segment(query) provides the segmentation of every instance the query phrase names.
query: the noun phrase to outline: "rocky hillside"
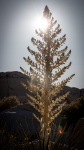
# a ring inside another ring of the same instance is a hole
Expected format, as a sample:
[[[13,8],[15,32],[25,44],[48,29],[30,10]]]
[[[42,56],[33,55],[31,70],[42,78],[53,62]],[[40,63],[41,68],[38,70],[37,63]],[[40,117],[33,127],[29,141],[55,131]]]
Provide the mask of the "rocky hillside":
[[[26,83],[27,79],[27,77],[23,74],[19,72],[15,71],[14,72],[10,72],[2,73],[4,72],[0,73],[0,97],[2,98],[6,96],[10,96],[25,97],[26,96],[26,92],[27,92],[23,86],[22,86],[20,82],[22,81],[22,82]]]
[[[16,96],[20,98],[21,99],[27,98],[26,97],[26,92],[28,92],[21,84],[20,82],[22,82],[26,83],[29,78],[25,75],[20,72],[15,71],[13,72],[5,72],[7,73],[1,72],[0,75],[0,98],[2,98],[6,96]],[[73,87],[72,88],[67,86],[66,85],[61,93],[62,94],[63,94],[68,91],[70,91],[70,94],[68,98],[68,101],[72,101],[71,100],[79,98],[81,95],[84,95],[84,89],[80,89]]]

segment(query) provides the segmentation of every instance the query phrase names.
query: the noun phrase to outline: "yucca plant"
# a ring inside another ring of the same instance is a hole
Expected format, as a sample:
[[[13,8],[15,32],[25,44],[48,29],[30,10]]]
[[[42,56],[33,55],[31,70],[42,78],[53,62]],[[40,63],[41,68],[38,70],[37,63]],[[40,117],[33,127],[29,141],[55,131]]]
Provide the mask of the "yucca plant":
[[[29,53],[35,57],[35,61],[34,61],[28,56],[27,58],[23,57],[23,58],[30,66],[30,71],[27,71],[21,67],[20,67],[23,73],[30,77],[31,81],[32,82],[27,82],[27,84],[23,84],[25,88],[29,90],[30,93],[27,93],[28,99],[29,99],[28,103],[36,109],[40,114],[40,116],[38,116],[35,114],[33,114],[34,116],[40,124],[40,137],[44,142],[44,149],[48,148],[47,147],[47,145],[51,132],[51,125],[54,119],[59,115],[62,110],[63,107],[66,103],[65,99],[69,94],[69,92],[68,92],[61,96],[58,96],[58,95],[63,88],[67,83],[74,75],[74,74],[71,75],[64,80],[60,82],[58,82],[58,80],[65,72],[71,66],[71,62],[66,66],[64,66],[65,63],[68,59],[71,53],[71,50],[67,51],[68,47],[63,47],[64,42],[65,44],[66,39],[66,35],[61,36],[63,37],[57,38],[57,37],[61,32],[60,25],[56,23],[58,22],[52,17],[52,14],[49,9],[48,6],[45,6],[43,13],[43,18],[45,18],[47,25],[45,29],[38,28],[40,29],[36,30],[35,29],[36,34],[43,40],[36,40],[36,39],[32,37],[31,40],[34,46],[35,45],[37,47],[37,51],[30,49],[30,47],[27,48]],[[53,99],[54,96],[56,96],[56,99]],[[62,49],[60,49],[61,47],[62,45]]]
[[[32,137],[32,133],[30,136],[27,132],[24,132],[24,128],[22,127],[23,128],[20,136],[18,136],[18,132],[17,131],[19,130],[15,131],[10,131],[10,133],[7,129],[7,126],[5,125],[1,128],[0,129],[0,150],[28,150],[44,150],[44,148],[42,144],[41,143],[41,139],[40,141],[39,137],[35,140],[34,141],[30,141],[30,138]],[[78,143],[78,132],[74,139],[73,137],[74,131],[73,133],[71,129],[68,130],[68,131],[63,134],[58,135],[56,136],[56,140],[54,142],[51,140],[49,141],[48,150],[84,150],[84,140],[80,141]],[[55,131],[52,134],[56,135]]]

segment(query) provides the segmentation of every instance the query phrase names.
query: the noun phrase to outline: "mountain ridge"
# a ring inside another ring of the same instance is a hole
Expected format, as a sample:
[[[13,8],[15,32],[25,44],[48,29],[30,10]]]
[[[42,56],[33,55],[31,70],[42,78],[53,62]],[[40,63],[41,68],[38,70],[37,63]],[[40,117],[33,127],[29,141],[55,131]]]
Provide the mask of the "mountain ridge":
[[[22,99],[25,99],[26,97],[26,93],[29,91],[27,90],[19,83],[21,82],[26,83],[28,79],[29,80],[30,80],[26,75],[20,72],[16,71],[11,71],[13,72],[7,71],[9,72],[0,72],[0,98],[2,98],[6,96],[16,96]],[[70,91],[70,94],[68,98],[68,101],[72,101],[71,100],[79,98],[81,95],[84,95],[84,88],[82,89],[81,89],[74,87],[65,86],[61,92],[61,94],[63,94],[68,91]]]

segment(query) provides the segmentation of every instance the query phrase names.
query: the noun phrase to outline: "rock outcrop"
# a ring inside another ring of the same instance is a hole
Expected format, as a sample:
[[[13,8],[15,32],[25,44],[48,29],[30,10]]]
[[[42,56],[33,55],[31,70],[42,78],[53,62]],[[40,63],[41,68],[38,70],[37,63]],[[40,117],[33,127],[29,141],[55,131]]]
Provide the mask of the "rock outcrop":
[[[20,82],[26,83],[27,81],[28,80],[29,80],[27,76],[19,72],[15,71],[14,72],[10,72],[2,73],[4,72],[0,73],[0,98],[2,98],[6,96],[6,97],[9,96],[16,96],[21,98],[25,98],[26,96],[26,94],[27,90],[22,86]]]

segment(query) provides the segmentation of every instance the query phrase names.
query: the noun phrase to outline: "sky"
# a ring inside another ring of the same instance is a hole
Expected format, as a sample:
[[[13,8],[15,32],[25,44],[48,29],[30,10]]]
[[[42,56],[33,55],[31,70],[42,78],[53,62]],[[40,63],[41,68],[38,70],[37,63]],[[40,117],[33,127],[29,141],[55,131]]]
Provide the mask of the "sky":
[[[36,37],[35,33],[36,25],[36,19],[39,15],[41,17],[43,13],[44,7],[47,5],[52,13],[52,16],[56,19],[62,30],[62,35],[66,34],[66,38],[67,38],[65,45],[66,46],[68,46],[68,50],[73,50],[69,59],[72,63],[72,65],[69,70],[68,69],[62,78],[64,79],[70,75],[74,73],[76,74],[73,78],[67,85],[71,87],[84,88],[84,59],[83,61],[84,53],[84,28],[83,30],[84,24],[84,0],[0,0],[0,72],[15,71],[21,71],[20,66],[24,68],[26,70],[28,70],[28,66],[25,61],[24,63],[23,57],[28,57],[29,54],[27,50],[28,45],[32,49],[37,49],[32,45],[31,40],[32,37]],[[39,38],[38,36],[37,39]]]

